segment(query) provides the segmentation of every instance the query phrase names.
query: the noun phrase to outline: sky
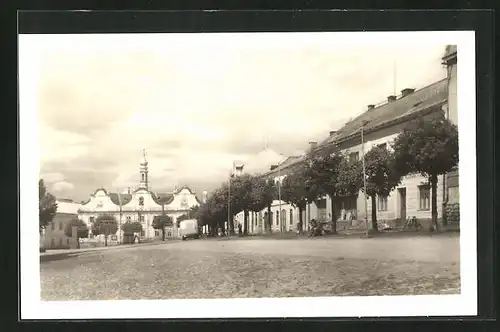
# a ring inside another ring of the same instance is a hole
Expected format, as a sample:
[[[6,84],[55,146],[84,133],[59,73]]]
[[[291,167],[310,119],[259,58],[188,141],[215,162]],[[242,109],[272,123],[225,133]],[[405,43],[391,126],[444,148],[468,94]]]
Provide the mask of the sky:
[[[40,177],[45,180],[48,190],[57,197],[83,201],[100,186],[114,192],[137,186],[139,182],[139,163],[145,148],[149,165],[149,183],[154,192],[170,191],[176,186],[187,185],[199,194],[216,188],[225,180],[235,160],[242,161],[249,172],[263,172],[285,156],[302,154],[307,148],[309,141],[320,141],[326,138],[330,130],[337,130],[350,119],[365,111],[368,105],[384,101],[386,97],[405,88],[420,88],[447,76],[440,60],[446,44],[408,41],[396,43],[391,36],[376,40],[355,38],[355,42],[347,43],[341,32],[310,35],[287,33],[283,34],[163,34],[137,36],[123,35],[57,35],[32,37],[33,47],[29,57],[38,63],[37,105],[40,164]]]

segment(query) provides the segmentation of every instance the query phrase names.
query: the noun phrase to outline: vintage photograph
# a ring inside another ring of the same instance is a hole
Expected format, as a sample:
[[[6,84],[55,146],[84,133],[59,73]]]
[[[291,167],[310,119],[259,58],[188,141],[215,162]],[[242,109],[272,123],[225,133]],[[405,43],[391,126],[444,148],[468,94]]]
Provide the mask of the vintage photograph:
[[[362,299],[428,296],[454,301],[452,296],[475,293],[464,289],[464,257],[460,254],[466,230],[475,228],[475,219],[464,219],[464,177],[476,176],[461,168],[466,159],[475,159],[474,150],[462,152],[463,126],[468,124],[471,138],[476,127],[464,113],[476,111],[462,107],[460,80],[470,61],[460,59],[475,51],[459,44],[459,38],[440,38],[438,33],[331,33],[249,33],[122,35],[100,34],[27,36],[20,40],[20,113],[30,117],[31,129],[32,168],[38,181],[39,220],[22,221],[21,245],[29,245],[36,264],[30,279],[40,303],[74,303],[121,300],[183,300],[333,298],[337,300],[353,297]],[[32,92],[23,88],[23,65],[30,71]]]

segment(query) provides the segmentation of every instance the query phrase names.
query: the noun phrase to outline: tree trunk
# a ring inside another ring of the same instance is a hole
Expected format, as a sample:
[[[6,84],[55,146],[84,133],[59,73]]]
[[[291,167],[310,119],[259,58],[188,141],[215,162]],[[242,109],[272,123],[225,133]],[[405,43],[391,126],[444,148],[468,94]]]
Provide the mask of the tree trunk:
[[[107,247],[107,240],[108,236],[109,235],[105,234],[105,247]]]
[[[431,206],[432,212],[431,210],[432,222],[432,227],[435,228],[430,231],[434,230],[438,231],[439,229],[438,225],[437,198],[437,179],[438,179],[436,174],[432,174],[430,178],[431,186]]]
[[[271,204],[268,204],[267,208],[268,216],[267,214],[267,219],[266,221],[268,225],[268,229],[269,233],[272,233],[272,219],[271,208]]]
[[[165,227],[163,227],[162,230],[162,241],[165,241]]]
[[[337,234],[337,218],[335,212],[335,202],[333,194],[331,197],[330,195],[331,201],[331,211],[332,221],[331,219],[332,225],[332,232],[333,234]]]
[[[372,223],[372,229],[374,232],[378,232],[377,216],[376,209],[376,195],[372,195],[371,198],[372,207],[371,211],[372,217],[371,215]]]
[[[302,206],[300,206],[298,207],[299,211],[299,222],[297,227],[299,231],[299,234],[302,234],[303,230],[303,210]]]
[[[246,235],[248,234],[248,223],[249,215],[248,210],[244,210],[244,225],[243,234]]]
[[[80,245],[79,238],[77,235],[76,239],[77,245],[77,249],[80,249]]]

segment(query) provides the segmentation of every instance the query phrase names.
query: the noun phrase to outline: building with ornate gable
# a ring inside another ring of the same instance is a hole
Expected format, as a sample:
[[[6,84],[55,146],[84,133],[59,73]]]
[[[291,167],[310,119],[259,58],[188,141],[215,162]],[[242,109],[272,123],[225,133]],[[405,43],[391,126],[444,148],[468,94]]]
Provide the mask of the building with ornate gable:
[[[157,193],[150,190],[148,178],[148,163],[144,154],[140,162],[139,172],[140,178],[138,187],[133,190],[128,189],[125,193],[114,193],[102,188],[97,189],[90,197],[87,201],[82,203],[78,211],[78,216],[82,220],[90,227],[97,217],[104,214],[113,215],[119,224],[119,229],[121,224],[128,222],[140,222],[143,226],[142,238],[150,239],[161,236],[161,231],[155,230],[152,226],[154,217],[164,213],[172,217],[173,221],[172,227],[166,229],[167,237],[177,237],[178,235],[176,224],[176,220],[180,215],[188,214],[191,208],[201,204],[194,191],[187,187],[177,188],[173,192]],[[122,237],[120,229],[115,236],[119,242]]]

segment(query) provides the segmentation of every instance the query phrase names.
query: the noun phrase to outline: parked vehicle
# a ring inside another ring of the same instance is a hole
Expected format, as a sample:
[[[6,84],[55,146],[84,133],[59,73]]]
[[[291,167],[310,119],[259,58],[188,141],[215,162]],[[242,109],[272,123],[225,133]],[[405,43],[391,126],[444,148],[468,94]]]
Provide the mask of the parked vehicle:
[[[189,220],[184,220],[180,222],[179,227],[179,236],[180,234],[182,240],[187,240],[185,239],[192,238],[197,239],[199,238],[199,234],[198,223],[196,219],[187,219]]]

